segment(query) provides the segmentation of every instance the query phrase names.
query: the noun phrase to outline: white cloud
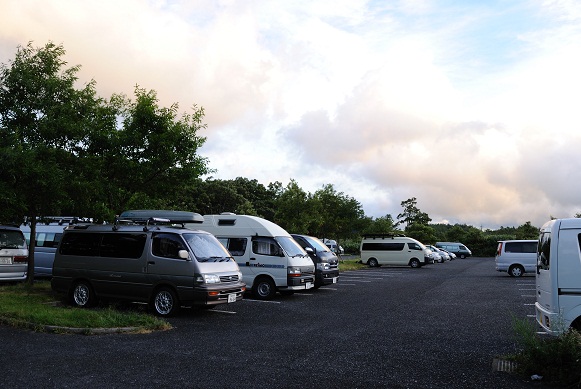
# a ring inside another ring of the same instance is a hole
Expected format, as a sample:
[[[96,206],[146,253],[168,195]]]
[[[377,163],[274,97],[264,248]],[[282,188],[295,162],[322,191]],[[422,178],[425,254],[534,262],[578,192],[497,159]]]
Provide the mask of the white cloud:
[[[311,193],[328,183],[361,202],[368,216],[398,215],[401,201],[416,196],[419,207],[437,221],[461,222],[480,226],[519,225],[530,220],[536,226],[553,216],[572,216],[581,206],[576,196],[580,168],[575,154],[581,142],[578,132],[577,94],[581,87],[579,46],[581,42],[581,5],[574,1],[483,3],[417,1],[383,2],[318,0],[285,2],[206,0],[202,1],[6,0],[0,3],[0,15],[11,15],[0,24],[0,62],[5,63],[14,56],[16,46],[31,42],[40,47],[50,40],[65,47],[70,65],[82,64],[81,81],[96,80],[99,93],[105,97],[120,91],[131,96],[135,85],[156,90],[163,106],[178,102],[185,112],[194,103],[205,108],[208,140],[202,151],[221,178],[248,177],[263,183],[294,180]]]

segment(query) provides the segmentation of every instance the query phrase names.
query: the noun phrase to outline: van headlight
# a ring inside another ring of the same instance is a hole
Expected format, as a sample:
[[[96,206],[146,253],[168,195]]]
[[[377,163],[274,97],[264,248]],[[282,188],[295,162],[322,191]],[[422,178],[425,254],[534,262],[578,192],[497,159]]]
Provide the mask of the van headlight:
[[[218,276],[214,274],[201,274],[196,277],[196,282],[202,284],[208,284],[219,283],[221,282],[219,276]]]
[[[288,275],[292,277],[297,277],[301,276],[301,268],[299,267],[288,267]]]
[[[316,263],[317,269],[322,270],[329,270],[330,268],[330,264],[326,262],[322,262],[324,263]]]

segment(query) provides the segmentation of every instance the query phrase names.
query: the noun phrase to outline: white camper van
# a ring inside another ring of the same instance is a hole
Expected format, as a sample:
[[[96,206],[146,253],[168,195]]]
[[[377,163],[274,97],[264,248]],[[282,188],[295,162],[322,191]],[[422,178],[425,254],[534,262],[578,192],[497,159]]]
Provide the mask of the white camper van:
[[[551,335],[558,335],[570,328],[581,330],[581,219],[577,218],[570,219],[558,219],[549,221],[541,228],[538,245],[537,256],[537,271],[536,280],[537,300],[535,306],[537,322]]]
[[[315,279],[315,271],[313,263],[308,255],[289,233],[279,226],[265,219],[253,216],[229,214],[205,215],[203,223],[199,224],[187,225],[188,227],[202,230],[212,233],[229,251],[240,267],[244,282],[249,285],[254,296],[259,299],[271,299],[277,291],[287,295],[295,291],[313,288]]]
[[[375,267],[383,265],[392,265],[409,266],[413,268],[419,268],[424,265],[431,263],[430,250],[420,242],[412,238],[400,235],[384,234],[368,234],[363,237],[360,248],[361,254],[361,262],[367,264],[371,267]]]

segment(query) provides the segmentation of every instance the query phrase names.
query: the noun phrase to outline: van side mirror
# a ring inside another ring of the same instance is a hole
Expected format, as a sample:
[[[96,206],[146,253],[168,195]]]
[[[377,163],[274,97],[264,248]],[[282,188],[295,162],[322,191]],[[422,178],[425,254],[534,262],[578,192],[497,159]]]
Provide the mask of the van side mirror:
[[[306,254],[312,255],[314,254],[314,250],[310,247],[306,247],[305,250],[308,253]]]
[[[189,254],[187,250],[179,250],[178,254],[179,258],[184,259],[189,259]]]

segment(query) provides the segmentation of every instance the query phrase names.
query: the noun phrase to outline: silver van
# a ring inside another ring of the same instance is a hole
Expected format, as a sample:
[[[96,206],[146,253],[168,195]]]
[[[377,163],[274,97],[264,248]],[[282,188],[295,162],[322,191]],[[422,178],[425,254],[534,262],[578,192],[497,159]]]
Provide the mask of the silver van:
[[[34,253],[34,276],[41,278],[50,278],[52,275],[52,268],[57,247],[63,234],[64,229],[68,226],[75,224],[89,222],[89,219],[74,217],[45,217],[42,221],[38,221],[36,225],[36,237]],[[30,246],[30,233],[31,229],[29,223],[25,223],[20,227],[23,232],[29,246]]]
[[[21,230],[15,226],[0,225],[0,282],[9,281],[22,281],[26,280],[28,271],[28,260],[29,254],[25,238]]]
[[[438,248],[443,249],[449,252],[453,253],[458,257],[462,259],[466,258],[472,255],[472,253],[466,246],[461,243],[457,242],[438,242],[434,245]]]
[[[117,220],[113,225],[74,225],[66,228],[55,255],[51,283],[53,290],[68,294],[73,304],[79,307],[88,307],[96,304],[99,298],[112,298],[148,303],[156,315],[169,316],[175,314],[180,307],[196,305],[210,308],[221,304],[234,303],[242,299],[246,286],[241,280],[242,276],[238,266],[227,251],[214,236],[206,232],[188,229],[177,224],[200,222],[203,216],[189,212],[169,211],[150,211],[131,214],[126,211],[124,220]]]
[[[519,277],[526,273],[534,273],[536,270],[537,254],[537,240],[508,240],[504,241],[498,241],[497,251],[495,256],[496,270],[500,272],[506,272],[513,277]]]

